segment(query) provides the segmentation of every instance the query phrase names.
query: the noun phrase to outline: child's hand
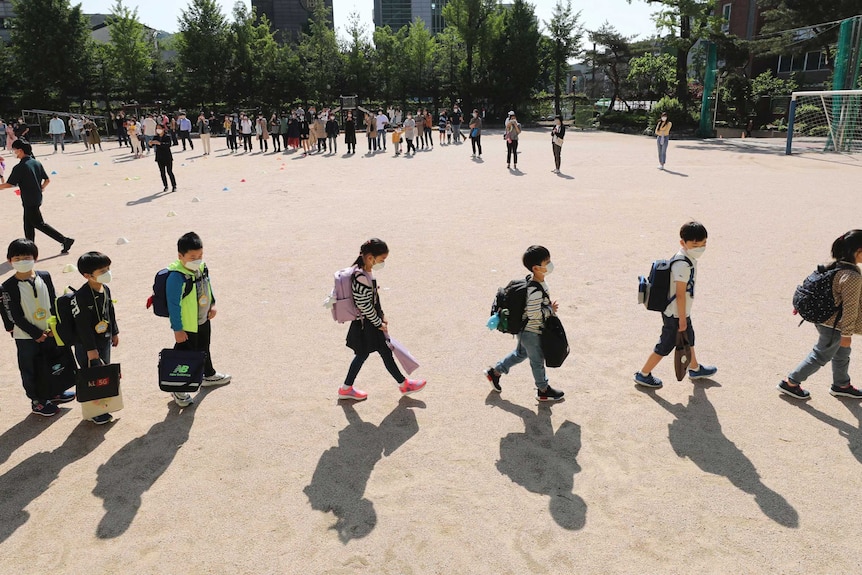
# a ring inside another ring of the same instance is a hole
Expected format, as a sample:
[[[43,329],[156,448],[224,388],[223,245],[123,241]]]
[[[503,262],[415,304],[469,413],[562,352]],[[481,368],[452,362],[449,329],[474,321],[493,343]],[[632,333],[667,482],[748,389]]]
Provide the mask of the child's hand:
[[[557,301],[555,301],[551,303],[551,307],[554,313],[556,313],[558,310],[559,305]]]
[[[112,335],[112,347],[117,347],[119,343],[119,339],[118,335],[114,335],[113,337]]]
[[[213,307],[211,307],[207,315],[208,319],[213,319],[217,314],[217,310]]]
[[[687,319],[683,317],[679,317],[679,327],[678,332],[683,332],[687,330]]]
[[[176,331],[174,333],[175,335],[175,339],[176,343],[183,343],[187,341],[188,341],[188,334],[184,331]]]
[[[98,360],[100,359],[98,350],[88,350],[87,353],[87,359],[90,360]]]

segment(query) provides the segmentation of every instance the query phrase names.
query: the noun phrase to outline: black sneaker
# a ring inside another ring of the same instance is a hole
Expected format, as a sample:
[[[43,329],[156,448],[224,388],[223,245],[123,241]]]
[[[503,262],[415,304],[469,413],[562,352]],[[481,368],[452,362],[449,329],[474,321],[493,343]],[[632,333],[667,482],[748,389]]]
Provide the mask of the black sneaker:
[[[832,385],[829,392],[832,396],[853,398],[857,399],[862,398],[862,392],[849,384],[845,387],[841,387]]]
[[[493,367],[488,367],[484,372],[485,376],[492,385],[493,386],[493,390],[499,393],[502,389],[500,385],[500,374],[496,372]]]
[[[62,246],[61,254],[66,256],[69,252],[69,250],[73,244],[74,244],[75,240],[71,238],[67,238],[63,241]]]
[[[565,392],[553,389],[549,384],[544,390],[537,390],[536,400],[541,401],[557,401],[562,400]]]
[[[110,413],[106,413],[94,417],[90,419],[93,423],[97,425],[101,425],[109,423],[113,421],[113,417]]]
[[[810,393],[806,390],[802,389],[800,385],[791,385],[786,381],[782,380],[776,389],[789,396],[797,399],[806,400],[810,399]]]
[[[32,412],[38,415],[49,417],[56,415],[59,411],[59,408],[50,401],[43,402],[35,401],[31,401],[31,408]]]

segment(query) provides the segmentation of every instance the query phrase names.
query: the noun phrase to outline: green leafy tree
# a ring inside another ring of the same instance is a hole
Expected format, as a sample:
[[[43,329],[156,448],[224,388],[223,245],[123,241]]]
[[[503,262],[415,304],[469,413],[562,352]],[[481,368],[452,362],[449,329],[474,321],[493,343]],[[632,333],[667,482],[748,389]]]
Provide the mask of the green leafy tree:
[[[601,46],[604,50],[594,54],[594,65],[603,70],[610,81],[613,89],[611,101],[616,102],[618,98],[622,98],[624,82],[628,79],[627,65],[631,57],[631,39],[621,34],[612,26],[606,22],[597,30],[589,34],[590,40],[597,46]],[[614,106],[608,106],[609,112]]]
[[[404,50],[406,57],[406,66],[403,71],[403,84],[421,101],[423,96],[429,95],[432,91],[431,87],[433,83],[432,73],[436,47],[436,43],[422,19],[417,17],[411,24],[404,43]]]
[[[495,40],[491,70],[491,91],[498,106],[507,109],[523,110],[525,103],[532,97],[540,72],[540,52],[539,48],[542,37],[540,33],[534,7],[524,0],[515,0],[514,4],[502,14],[500,31]]]
[[[136,99],[140,99],[139,94],[143,84],[142,74],[146,74],[153,67],[153,55],[152,44],[149,40],[146,28],[139,20],[137,8],[131,10],[123,4],[123,0],[117,0],[112,9],[108,22],[111,42],[106,45],[106,57],[108,69],[115,80],[119,95]]]
[[[358,12],[352,12],[348,18],[347,32],[348,40],[345,46],[345,93],[367,96],[374,96],[375,87],[373,83],[372,56],[373,49],[366,35],[366,29],[362,24]]]
[[[373,33],[374,51],[372,73],[373,81],[376,88],[376,94],[384,103],[393,103],[403,99],[407,87],[403,83],[404,75],[403,71],[407,66],[406,56],[404,46],[408,31],[406,26],[395,32],[388,26],[376,28]]]
[[[677,80],[675,64],[675,58],[668,54],[661,54],[657,56],[648,53],[643,56],[631,59],[629,65],[628,80],[632,83],[638,97],[652,100],[671,95],[677,90]]]
[[[830,63],[832,62],[832,47],[837,38],[838,29],[833,22],[862,14],[862,0],[839,0],[817,1],[795,0],[758,0],[758,6],[762,11],[763,25],[762,34],[766,37],[757,42],[757,51],[778,54],[787,53],[789,47],[800,52],[818,48],[825,52]],[[811,29],[802,30],[807,27]]]
[[[81,91],[87,88],[85,80],[90,63],[91,51],[89,47],[90,30],[80,6],[71,7],[68,0],[13,0],[12,5],[15,16],[11,33],[11,48],[16,68],[16,74],[25,79],[22,86],[22,97],[28,106],[47,108],[66,108],[72,96],[85,97],[89,95]]]
[[[230,60],[228,45],[228,24],[216,0],[192,0],[186,10],[182,11],[179,21],[179,36],[176,44],[179,73],[187,100],[199,103],[203,107],[208,103],[216,103],[223,97],[224,85],[224,64]]]
[[[474,64],[478,48],[487,41],[490,30],[490,21],[497,8],[495,0],[450,0],[443,8],[443,14],[444,20],[456,29],[464,45],[465,55],[464,65],[462,69],[461,90],[466,99],[467,109],[472,106],[473,91],[476,80],[475,75]]]
[[[228,71],[226,95],[229,103],[234,105],[241,104],[252,107],[261,106],[273,111],[278,107],[283,96],[284,80],[279,72],[279,59],[282,54],[269,21],[265,16],[258,18],[254,10],[249,10],[243,2],[236,2],[233,13],[234,21],[229,27],[228,40],[228,49],[231,59]]]
[[[561,102],[562,86],[565,81],[568,70],[569,60],[581,54],[581,43],[583,31],[579,22],[580,18],[580,12],[573,12],[571,0],[566,0],[565,5],[561,0],[557,0],[550,22],[546,22],[547,32],[553,45],[551,54],[552,78],[554,89],[554,109],[556,115],[561,115]]]
[[[466,68],[466,51],[464,43],[456,29],[452,26],[447,26],[437,37],[438,46],[436,59],[434,65],[435,77],[439,83],[439,93],[447,98],[446,108],[463,94],[460,84]]]
[[[343,61],[334,30],[331,25],[331,10],[325,6],[323,2],[316,2],[311,16],[309,20],[309,31],[302,33],[300,42],[298,47],[301,64],[303,68],[309,97],[316,102],[325,105],[333,103],[339,95],[343,79]]]

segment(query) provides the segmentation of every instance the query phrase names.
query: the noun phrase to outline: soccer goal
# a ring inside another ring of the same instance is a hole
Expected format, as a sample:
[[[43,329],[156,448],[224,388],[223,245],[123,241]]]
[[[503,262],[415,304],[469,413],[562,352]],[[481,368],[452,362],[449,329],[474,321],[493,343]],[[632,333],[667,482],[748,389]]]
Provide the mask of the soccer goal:
[[[820,151],[818,152],[862,153],[862,90],[839,90],[837,91],[809,91],[792,93],[788,115],[786,153]]]

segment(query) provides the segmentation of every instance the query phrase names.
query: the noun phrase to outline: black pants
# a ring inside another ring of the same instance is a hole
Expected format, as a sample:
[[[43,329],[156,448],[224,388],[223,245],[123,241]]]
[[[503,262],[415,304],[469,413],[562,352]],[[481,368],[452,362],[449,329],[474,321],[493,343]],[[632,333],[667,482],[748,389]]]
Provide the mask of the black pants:
[[[383,360],[385,366],[387,370],[393,377],[399,385],[404,382],[405,377],[401,372],[398,367],[393,356],[392,351],[387,348],[383,348],[378,352]],[[344,384],[347,386],[352,386],[361,368],[370,355],[369,353],[359,354],[357,353],[349,368]]]
[[[329,136],[328,139],[329,145],[329,149],[331,153],[336,153],[337,151],[337,137],[335,136]]]
[[[327,151],[327,147],[326,140],[325,138],[318,138],[317,143],[317,148],[318,152],[325,151]]]
[[[99,359],[106,365],[111,364],[111,349],[112,347],[111,338],[103,339],[97,338],[96,343],[96,349],[99,354]],[[88,352],[81,343],[74,346],[74,351],[76,359],[80,368],[84,368],[89,367]]]
[[[227,136],[227,143],[228,149],[234,151],[238,150],[238,146],[237,137],[238,136],[229,134]]]
[[[210,377],[216,373],[212,363],[210,350],[211,334],[211,324],[208,319],[203,325],[198,326],[198,333],[186,332],[189,339],[185,342],[175,344],[174,349],[180,350],[206,352],[206,360],[204,370],[204,377]]]
[[[170,134],[170,135],[173,147],[178,145],[178,141],[177,132],[172,130],[171,129]]]
[[[159,161],[158,164],[162,181],[165,188],[169,187],[168,186],[168,181],[166,176],[166,172],[170,179],[172,187],[176,188],[176,182],[174,174],[172,170],[172,160],[167,162]]]
[[[552,143],[552,145],[554,156],[556,168],[559,172],[561,163],[561,146]]]
[[[243,146],[244,151],[253,151],[252,138],[251,134],[242,134]]]
[[[40,206],[23,206],[23,221],[25,238],[35,242],[35,230],[40,231],[61,244],[67,239],[64,235],[48,224],[44,222],[43,217],[41,213]]]
[[[259,147],[261,151],[268,151],[268,139],[264,138],[263,136],[259,136],[258,138],[259,142]]]
[[[433,147],[433,132],[432,128],[425,127],[425,137],[430,147]]]
[[[356,147],[355,140],[353,143],[347,142],[347,152],[350,153],[355,153],[355,145]]]
[[[473,153],[475,156],[478,146],[478,154],[480,157],[482,153],[481,140],[481,133],[475,137],[471,136],[471,141]]]
[[[517,157],[518,140],[513,140],[510,142],[507,141],[507,164],[509,164],[512,155],[514,154],[514,163],[517,167],[518,155]]]
[[[37,387],[37,370],[36,363],[39,352],[39,343],[32,339],[16,339],[18,365],[21,376],[23,387],[28,398],[32,400],[43,402],[52,399],[48,397],[38,397],[39,393]]]
[[[281,135],[277,133],[274,133],[270,134],[273,141],[273,148],[275,152],[281,151]]]
[[[406,138],[407,145],[407,149],[406,153],[410,153],[412,148],[414,154],[416,152],[416,148],[414,144],[413,139],[409,138]]]
[[[179,130],[179,139],[182,143],[183,147],[183,150],[186,150],[186,141],[188,141],[189,146],[193,151],[194,147],[192,141],[190,137],[189,131]]]

